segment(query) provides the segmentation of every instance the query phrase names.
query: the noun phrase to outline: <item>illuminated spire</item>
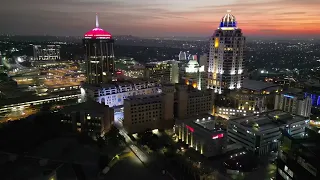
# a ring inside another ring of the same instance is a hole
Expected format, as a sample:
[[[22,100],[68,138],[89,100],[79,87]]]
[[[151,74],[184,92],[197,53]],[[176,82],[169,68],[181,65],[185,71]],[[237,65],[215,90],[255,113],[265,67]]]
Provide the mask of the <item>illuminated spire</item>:
[[[96,28],[99,28],[99,22],[98,17],[98,13],[96,13]]]

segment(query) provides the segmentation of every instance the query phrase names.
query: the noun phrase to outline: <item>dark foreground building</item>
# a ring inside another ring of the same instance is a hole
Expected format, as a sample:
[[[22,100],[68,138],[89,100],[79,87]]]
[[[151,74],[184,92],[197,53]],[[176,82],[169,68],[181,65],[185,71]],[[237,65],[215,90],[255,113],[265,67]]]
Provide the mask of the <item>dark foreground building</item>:
[[[310,129],[306,129],[306,136],[302,137],[294,137],[290,135],[284,131],[283,136],[281,148],[277,162],[277,169],[276,180],[303,180],[301,179],[309,180],[320,180],[320,135]]]

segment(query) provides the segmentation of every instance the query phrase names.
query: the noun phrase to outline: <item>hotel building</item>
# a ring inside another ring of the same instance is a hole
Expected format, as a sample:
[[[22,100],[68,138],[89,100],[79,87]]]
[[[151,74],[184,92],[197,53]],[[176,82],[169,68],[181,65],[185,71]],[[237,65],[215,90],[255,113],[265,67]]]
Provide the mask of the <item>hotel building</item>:
[[[239,89],[242,87],[243,75],[243,66],[244,56],[245,42],[245,38],[242,33],[242,30],[237,27],[237,23],[236,19],[233,15],[228,12],[221,20],[220,24],[217,30],[215,31],[210,40],[209,50],[208,69],[208,88],[214,89],[215,93],[221,94],[224,89]]]

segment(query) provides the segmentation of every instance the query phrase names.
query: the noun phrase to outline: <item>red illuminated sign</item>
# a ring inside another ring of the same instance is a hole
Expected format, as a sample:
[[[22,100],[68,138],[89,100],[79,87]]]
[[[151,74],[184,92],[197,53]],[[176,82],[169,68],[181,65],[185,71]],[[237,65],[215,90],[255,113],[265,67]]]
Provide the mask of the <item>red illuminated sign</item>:
[[[121,71],[117,71],[116,74],[122,74],[122,72]]]
[[[224,134],[221,133],[221,134],[216,135],[211,138],[213,139],[219,139],[224,137]]]
[[[187,125],[185,126],[192,132],[194,132],[194,129],[191,127]]]

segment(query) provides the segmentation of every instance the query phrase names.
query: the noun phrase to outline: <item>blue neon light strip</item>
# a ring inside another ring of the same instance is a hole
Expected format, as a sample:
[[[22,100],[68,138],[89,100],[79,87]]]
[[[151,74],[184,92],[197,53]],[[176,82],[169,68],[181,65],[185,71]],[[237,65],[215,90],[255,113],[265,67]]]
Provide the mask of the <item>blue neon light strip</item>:
[[[287,95],[283,95],[285,96],[283,97],[294,98],[294,96]]]

